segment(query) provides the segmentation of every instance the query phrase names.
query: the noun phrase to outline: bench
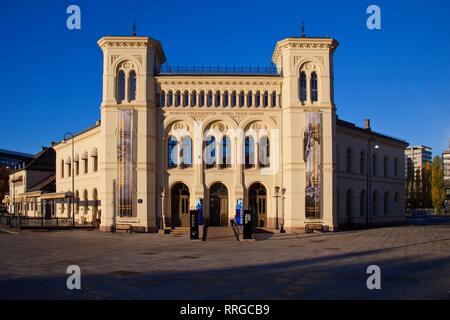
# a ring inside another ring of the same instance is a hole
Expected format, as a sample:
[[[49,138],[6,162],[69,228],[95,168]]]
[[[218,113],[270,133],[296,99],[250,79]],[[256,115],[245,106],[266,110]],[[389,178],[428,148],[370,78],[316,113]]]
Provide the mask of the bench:
[[[115,229],[116,233],[118,231],[124,231],[128,233],[131,233],[132,229],[132,225],[130,224],[117,224],[115,225]]]
[[[324,231],[323,225],[318,223],[309,223],[311,224],[306,224],[305,229],[305,233],[311,233],[315,230],[322,231]]]

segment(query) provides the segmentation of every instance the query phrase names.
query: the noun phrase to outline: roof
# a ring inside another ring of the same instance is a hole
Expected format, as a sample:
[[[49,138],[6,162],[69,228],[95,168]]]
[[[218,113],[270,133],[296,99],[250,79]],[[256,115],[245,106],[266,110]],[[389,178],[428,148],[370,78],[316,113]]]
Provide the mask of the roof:
[[[48,171],[55,171],[55,167],[56,155],[55,151],[52,147],[48,147],[36,154],[35,159],[31,162],[24,168],[21,170],[27,170]]]
[[[39,191],[54,192],[56,191],[56,176],[54,173],[30,188],[27,189],[27,192]]]
[[[92,126],[85,129],[74,134],[73,133],[73,138],[74,138],[85,133],[94,129],[100,126],[102,121],[98,120],[95,125]],[[52,146],[55,146],[60,144],[64,142],[65,141],[60,141],[62,142],[52,142]],[[72,137],[69,138],[72,139]]]
[[[367,129],[356,126],[354,123],[339,119],[336,120],[336,125],[348,128],[366,134],[390,140],[407,145],[409,143],[404,140],[387,135],[377,132],[374,131],[370,128]]]
[[[34,158],[34,155],[26,153],[19,152],[10,150],[2,149],[0,149],[0,154],[3,154],[13,156],[28,158]]]

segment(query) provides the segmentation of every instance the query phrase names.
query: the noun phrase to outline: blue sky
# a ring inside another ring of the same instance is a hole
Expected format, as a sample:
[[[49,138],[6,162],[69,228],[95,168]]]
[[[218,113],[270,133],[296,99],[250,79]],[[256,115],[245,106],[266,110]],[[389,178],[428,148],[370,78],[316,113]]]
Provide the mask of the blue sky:
[[[137,23],[138,35],[148,35],[161,41],[170,65],[236,65],[265,66],[269,64],[275,43],[286,37],[299,35],[301,20],[305,21],[307,36],[331,36],[341,43],[335,54],[335,100],[340,118],[362,125],[364,118],[370,118],[374,130],[403,139],[413,144],[423,144],[431,146],[435,155],[447,148],[450,132],[450,2],[445,0],[411,1],[366,1],[360,0],[338,1],[208,1],[93,1],[32,0],[3,2],[0,14],[0,35],[3,42],[0,58],[3,75],[0,79],[0,89],[3,123],[0,127],[0,148],[35,153],[42,146],[61,139],[66,131],[76,132],[93,125],[100,116],[102,56],[96,42],[104,35],[129,35],[133,18]],[[371,30],[366,29],[366,9],[371,3],[381,7],[382,30]],[[81,30],[70,31],[66,27],[66,7],[75,3],[81,7]]]

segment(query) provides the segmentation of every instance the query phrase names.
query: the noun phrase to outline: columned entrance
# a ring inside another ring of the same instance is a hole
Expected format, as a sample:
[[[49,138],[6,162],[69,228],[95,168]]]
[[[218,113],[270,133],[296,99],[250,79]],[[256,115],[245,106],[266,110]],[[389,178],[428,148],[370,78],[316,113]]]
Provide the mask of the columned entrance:
[[[249,207],[252,211],[252,225],[255,227],[267,227],[267,195],[266,188],[260,183],[253,183],[249,189]]]
[[[210,194],[209,221],[210,226],[228,226],[228,191],[225,185],[221,183],[216,183],[211,186],[209,194]]]
[[[171,192],[171,224],[172,228],[177,227],[189,227],[189,197],[190,195],[188,187],[182,183],[177,183],[172,187]]]

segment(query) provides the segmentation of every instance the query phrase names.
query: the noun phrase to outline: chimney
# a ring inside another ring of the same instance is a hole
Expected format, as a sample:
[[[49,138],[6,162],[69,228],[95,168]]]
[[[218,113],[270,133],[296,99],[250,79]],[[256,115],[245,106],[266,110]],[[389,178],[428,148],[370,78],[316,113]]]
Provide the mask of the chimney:
[[[371,129],[370,120],[371,119],[364,119],[364,129],[369,129],[369,130]]]

